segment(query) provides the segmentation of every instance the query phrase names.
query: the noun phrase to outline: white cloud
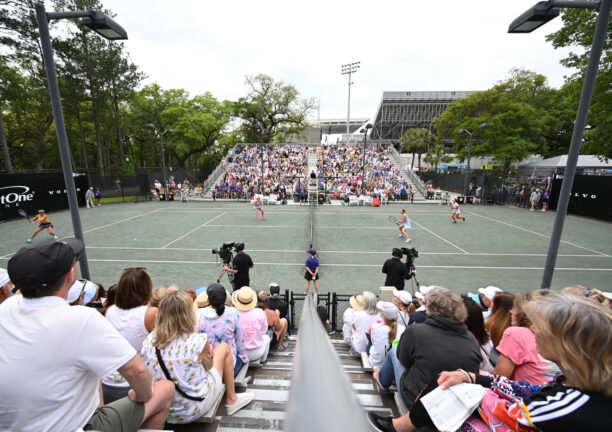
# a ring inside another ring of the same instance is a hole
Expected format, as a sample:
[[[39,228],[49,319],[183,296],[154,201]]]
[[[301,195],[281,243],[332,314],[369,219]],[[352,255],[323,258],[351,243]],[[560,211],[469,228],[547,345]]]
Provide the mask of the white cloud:
[[[218,98],[234,100],[246,94],[244,76],[262,72],[295,85],[303,97],[320,98],[322,118],[345,118],[347,102],[347,77],[340,74],[340,65],[359,60],[362,66],[353,77],[351,100],[351,117],[367,117],[373,115],[384,90],[483,90],[504,78],[512,67],[522,67],[547,75],[552,86],[559,87],[568,71],[558,63],[568,50],[554,50],[551,44],[545,42],[545,36],[562,26],[559,18],[533,33],[524,35],[507,34],[507,27],[512,20],[534,4],[536,0],[516,0],[505,2],[486,0],[442,0],[427,2],[385,0],[377,1],[267,1],[257,2],[238,0],[222,2],[206,2],[193,0],[155,1],[133,0],[103,0],[104,6],[117,14],[116,19],[127,31],[130,38],[125,44],[133,59],[149,76],[147,82],[158,82],[163,88],[183,88],[194,94],[210,91]]]

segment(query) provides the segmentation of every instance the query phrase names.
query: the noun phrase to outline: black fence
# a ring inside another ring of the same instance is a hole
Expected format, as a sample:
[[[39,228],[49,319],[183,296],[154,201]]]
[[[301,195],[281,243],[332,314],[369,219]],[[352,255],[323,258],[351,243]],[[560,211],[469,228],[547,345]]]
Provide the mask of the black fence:
[[[568,213],[608,221],[612,221],[612,177],[605,176],[576,175],[571,189],[570,199],[568,207]],[[556,210],[563,178],[558,174],[553,180],[549,205],[549,209]]]
[[[30,216],[34,216],[39,209],[43,209],[48,212],[62,210],[69,208],[67,194],[63,175],[60,171],[55,173],[43,173],[0,175],[0,221],[12,219],[21,217],[17,211],[22,208]],[[79,206],[85,206],[85,193],[89,186],[86,173],[73,173]]]
[[[343,317],[344,313],[350,306],[349,300],[352,294],[340,294],[327,292],[329,293],[320,294],[320,305],[326,308],[332,330],[337,331],[341,330],[343,326]],[[285,299],[289,305],[290,325],[292,330],[295,330],[300,322],[306,294],[302,293],[296,293],[285,290]]]
[[[113,197],[134,196],[146,196],[150,189],[147,175],[140,174],[135,176],[105,176],[89,175],[89,183],[94,189],[99,188],[103,198]]]

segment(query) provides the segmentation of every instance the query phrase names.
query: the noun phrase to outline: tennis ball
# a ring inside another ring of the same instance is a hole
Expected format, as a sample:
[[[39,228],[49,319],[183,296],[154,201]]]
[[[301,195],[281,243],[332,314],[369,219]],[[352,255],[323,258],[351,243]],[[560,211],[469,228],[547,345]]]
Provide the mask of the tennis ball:
[[[135,238],[132,240],[137,241],[137,239]]]

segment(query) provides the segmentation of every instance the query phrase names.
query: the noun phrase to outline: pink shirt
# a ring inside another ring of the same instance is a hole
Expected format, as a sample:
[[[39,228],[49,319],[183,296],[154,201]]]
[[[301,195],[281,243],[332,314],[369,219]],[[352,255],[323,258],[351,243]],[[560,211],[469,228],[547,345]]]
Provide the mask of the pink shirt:
[[[531,384],[536,385],[551,381],[558,370],[555,364],[540,356],[537,352],[535,336],[529,328],[512,326],[505,330],[497,350],[513,362],[516,366],[509,379],[516,381],[525,381]]]
[[[239,324],[242,329],[245,343],[247,350],[252,350],[261,346],[264,342],[263,335],[267,333],[268,326],[265,312],[258,307],[246,312],[238,310],[240,318]]]

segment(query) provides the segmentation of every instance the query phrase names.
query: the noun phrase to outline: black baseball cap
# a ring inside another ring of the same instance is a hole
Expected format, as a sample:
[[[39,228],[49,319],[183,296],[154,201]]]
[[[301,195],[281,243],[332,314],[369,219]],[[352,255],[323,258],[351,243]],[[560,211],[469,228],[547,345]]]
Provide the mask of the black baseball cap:
[[[395,248],[393,248],[392,252],[392,256],[395,256],[401,258],[403,254],[402,253],[401,249]]]
[[[209,304],[214,307],[224,304],[227,298],[227,293],[224,287],[219,283],[214,283],[209,285],[206,292],[208,296]]]
[[[46,286],[57,281],[68,272],[75,262],[75,256],[81,252],[84,248],[83,242],[74,238],[71,238],[60,241],[51,240],[30,244],[23,247],[9,260],[7,268],[10,277],[15,286],[23,291],[41,286]]]

